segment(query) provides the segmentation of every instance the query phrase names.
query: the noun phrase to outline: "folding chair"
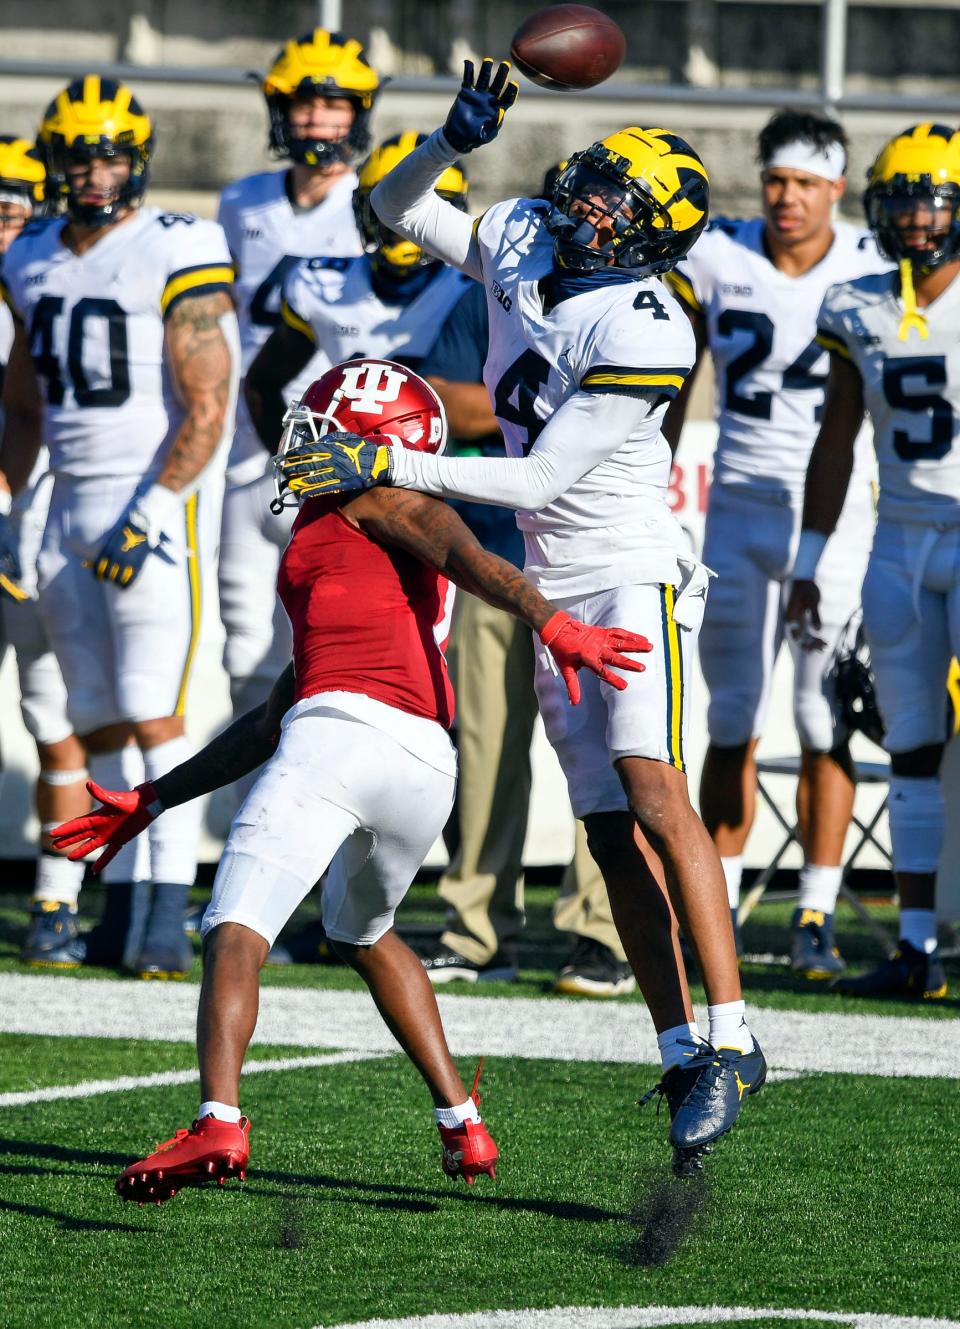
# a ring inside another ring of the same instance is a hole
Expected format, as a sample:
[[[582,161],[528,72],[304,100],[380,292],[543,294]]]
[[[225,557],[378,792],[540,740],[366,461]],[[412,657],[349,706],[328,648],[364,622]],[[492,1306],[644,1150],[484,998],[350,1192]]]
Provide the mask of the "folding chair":
[[[742,924],[759,901],[776,872],[781,860],[792,844],[800,845],[798,824],[787,819],[764,783],[765,777],[786,776],[799,779],[801,764],[800,756],[757,760],[758,792],[785,833],[783,840],[774,856],[757,878],[740,903],[737,920]],[[892,867],[890,850],[876,837],[876,829],[887,807],[887,795],[867,823],[854,810],[851,822],[859,833],[859,838],[844,862],[840,893],[879,943],[892,953],[896,942],[888,932],[870,913],[846,883],[847,879],[859,856],[868,844],[872,844]],[[857,785],[887,785],[889,778],[889,765],[881,762],[854,761]]]

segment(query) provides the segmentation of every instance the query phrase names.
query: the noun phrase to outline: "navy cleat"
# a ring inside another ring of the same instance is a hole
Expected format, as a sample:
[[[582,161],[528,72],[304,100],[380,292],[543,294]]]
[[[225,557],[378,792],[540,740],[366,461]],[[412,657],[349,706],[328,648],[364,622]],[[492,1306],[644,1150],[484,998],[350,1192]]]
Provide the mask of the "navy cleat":
[[[675,1150],[691,1150],[711,1144],[730,1130],[737,1121],[745,1098],[760,1092],[766,1079],[767,1065],[759,1045],[754,1041],[754,1048],[748,1053],[725,1047],[715,1049],[709,1044],[701,1044],[697,1055],[683,1067],[686,1074],[696,1072],[690,1089],[673,1115],[669,1140]]]
[[[640,1106],[644,1106],[656,1094],[660,1094],[660,1101],[666,1098],[672,1122],[699,1078],[702,1067],[682,1062],[664,1073],[661,1081],[640,1100]],[[705,1157],[711,1153],[711,1146],[707,1144],[688,1148],[673,1147],[672,1172],[677,1178],[688,1178],[702,1173]],[[686,1055],[699,1063],[698,1053],[694,1052]],[[699,1047],[691,1042],[692,1049]]]
[[[84,958],[85,947],[77,932],[76,908],[58,901],[35,900],[32,906],[29,931],[20,956],[22,962],[35,967],[67,969],[79,967]]]
[[[948,986],[938,951],[928,954],[901,938],[896,952],[875,969],[857,977],[839,979],[831,990],[846,995],[876,997],[898,997],[923,1001],[941,1000],[948,995]]]
[[[193,965],[193,951],[189,940],[182,933],[166,937],[147,938],[142,949],[131,967],[138,977],[147,980],[179,980],[187,977]]]
[[[845,971],[846,965],[834,943],[833,930],[833,915],[816,910],[796,908],[791,919],[790,946],[792,970],[811,980],[833,979]]]

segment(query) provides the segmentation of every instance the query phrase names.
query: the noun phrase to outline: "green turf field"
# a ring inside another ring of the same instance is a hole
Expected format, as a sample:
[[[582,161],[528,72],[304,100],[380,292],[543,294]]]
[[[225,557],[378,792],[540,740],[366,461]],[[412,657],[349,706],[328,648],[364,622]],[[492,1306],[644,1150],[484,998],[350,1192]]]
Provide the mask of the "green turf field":
[[[120,1168],[191,1120],[197,1096],[193,1082],[95,1093],[79,1098],[9,1103],[3,1095],[160,1072],[190,1072],[194,1059],[189,1043],[0,1033],[0,1323],[13,1329],[157,1324],[183,1327],[275,1326],[289,1329],[442,1313],[485,1312],[472,1325],[495,1325],[494,1310],[558,1307],[737,1307],[960,1318],[960,1233],[954,1212],[960,1183],[954,1079],[811,1073],[776,1080],[746,1108],[742,1125],[716,1148],[704,1184],[673,1181],[667,1169],[666,1114],[635,1103],[657,1077],[654,1066],[491,1057],[484,1072],[485,1113],[502,1151],[499,1176],[468,1191],[444,1178],[427,1096],[405,1059],[394,1055],[250,1075],[244,1086],[244,1108],[253,1121],[251,1163],[246,1184],[183,1192],[161,1209],[122,1204],[112,1187]],[[806,991],[773,963],[746,965],[747,998],[770,1009],[867,1013],[872,1009]],[[547,957],[511,991],[527,997],[545,995],[555,962],[546,911],[551,892],[532,892],[530,953]],[[789,906],[768,905],[747,928],[747,947],[777,954]],[[20,902],[6,898],[0,915],[2,972],[12,973],[24,915]],[[268,976],[273,985],[356,986],[340,969],[301,967]],[[407,919],[426,928],[437,918],[432,891],[417,889]],[[251,1061],[284,1060],[325,1051],[288,1045],[253,1047]],[[956,1019],[953,1001],[930,1008],[878,1006],[884,1013]],[[868,958],[870,946],[846,918],[839,929],[846,952]],[[824,1324],[823,1320],[766,1318],[753,1324]],[[510,986],[484,985],[484,993],[506,995]],[[572,1310],[556,1323],[581,1322]]]

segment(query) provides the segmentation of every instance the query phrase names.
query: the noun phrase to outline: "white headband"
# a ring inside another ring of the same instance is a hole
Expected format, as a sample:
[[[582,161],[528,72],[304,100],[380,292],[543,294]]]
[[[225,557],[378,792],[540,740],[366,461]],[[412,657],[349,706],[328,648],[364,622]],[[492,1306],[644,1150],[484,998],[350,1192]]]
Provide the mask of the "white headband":
[[[821,149],[808,140],[795,140],[776,149],[768,160],[763,163],[764,169],[780,167],[804,171],[834,182],[845,175],[846,157],[844,148],[838,143],[832,143]]]
[[[32,209],[33,205],[33,199],[22,193],[6,190],[0,184],[0,203],[8,203],[24,205]]]

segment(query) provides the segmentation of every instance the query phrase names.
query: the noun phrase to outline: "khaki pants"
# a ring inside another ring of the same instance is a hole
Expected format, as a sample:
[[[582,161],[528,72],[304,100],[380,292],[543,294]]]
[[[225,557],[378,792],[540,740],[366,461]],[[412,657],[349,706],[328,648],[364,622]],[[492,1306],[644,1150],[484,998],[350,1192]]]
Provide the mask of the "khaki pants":
[[[531,785],[530,746],[537,709],[533,686],[534,658],[530,629],[513,617],[469,595],[459,595],[448,656],[457,692],[458,715],[460,847],[439,884],[439,893],[454,915],[440,941],[473,963],[486,964],[504,944],[516,938],[524,925],[522,856],[526,832]],[[602,878],[588,852],[582,828],[578,823],[577,851],[565,877],[553,915],[557,929],[588,936],[609,945],[622,960],[623,952],[613,924]]]

